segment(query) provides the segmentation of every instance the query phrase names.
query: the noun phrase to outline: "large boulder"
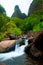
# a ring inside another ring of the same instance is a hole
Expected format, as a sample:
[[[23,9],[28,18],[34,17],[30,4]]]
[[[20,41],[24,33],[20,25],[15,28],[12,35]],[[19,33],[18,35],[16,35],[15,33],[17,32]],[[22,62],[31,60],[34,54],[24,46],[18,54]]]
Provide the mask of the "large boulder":
[[[1,41],[0,44],[0,52],[10,51],[11,50],[15,49],[15,41],[17,40],[3,40],[5,41]]]
[[[29,55],[29,52],[33,57],[38,58],[43,58],[43,30],[42,30],[36,34],[34,38],[34,41],[25,48],[25,53]]]
[[[21,38],[20,38],[16,40],[5,40],[0,42],[0,53],[4,53],[9,52],[15,50],[15,45],[19,44],[18,45],[20,46],[25,44],[23,39]]]

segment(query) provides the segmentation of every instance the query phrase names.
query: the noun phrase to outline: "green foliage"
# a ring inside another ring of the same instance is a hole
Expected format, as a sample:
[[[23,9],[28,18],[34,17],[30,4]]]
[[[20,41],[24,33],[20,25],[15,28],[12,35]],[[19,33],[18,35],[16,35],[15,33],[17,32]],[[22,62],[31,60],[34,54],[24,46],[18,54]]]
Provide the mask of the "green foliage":
[[[6,32],[3,33],[2,31],[0,34],[0,42],[5,36],[6,38]]]
[[[40,14],[35,13],[33,14],[29,17],[24,20],[23,21],[23,22],[20,27],[24,32],[34,29],[32,28],[39,23],[41,18],[40,15]]]
[[[10,21],[10,18],[3,14],[0,14],[0,40],[2,40],[6,34],[5,31],[5,27],[6,29],[5,25]]]
[[[17,27],[14,22],[15,21],[11,21],[9,22],[8,22],[4,25],[1,27],[2,32],[1,30],[0,35],[0,40],[4,38],[5,37],[7,37],[7,34],[15,34],[16,36],[21,34],[22,33],[21,29],[17,28]]]
[[[33,0],[33,1],[30,6],[29,10],[28,15],[32,14],[37,11],[39,10],[43,10],[43,0]]]
[[[9,34],[14,34],[18,35],[22,33],[20,29],[18,28],[17,27],[14,22],[15,21],[11,21],[7,23],[6,26],[6,30],[7,34],[11,33]]]
[[[43,10],[38,10],[38,11],[36,11],[34,14],[31,14],[29,17],[26,18],[24,20],[23,19],[17,18],[18,16],[17,17],[11,17],[11,18],[7,17],[6,15],[3,14],[0,14],[0,40],[2,40],[4,37],[7,37],[7,34],[15,34],[16,36],[21,35],[22,33],[26,33],[31,30],[32,32],[36,32],[40,30],[43,29]],[[18,13],[18,10],[16,9],[17,11],[15,11],[16,12],[16,15]],[[22,13],[23,17],[25,14]],[[38,2],[38,0],[37,0],[37,2],[35,2],[36,3]],[[19,13],[21,13],[20,11]],[[39,1],[40,2],[40,0]],[[36,1],[36,0],[35,0]],[[18,8],[18,7],[17,7]],[[21,16],[21,15],[20,15]]]
[[[22,32],[20,28],[18,28],[20,24],[20,23],[22,20],[18,18],[12,18],[12,19],[6,16],[7,15],[0,14],[0,39],[1,41],[4,37],[8,36],[6,35],[10,33],[11,34],[13,34],[20,35]]]
[[[22,30],[21,32],[20,28],[14,28],[13,32],[12,33],[16,35],[18,35],[22,34]]]
[[[19,18],[15,17],[10,19],[12,20],[10,21],[14,21],[14,23],[15,23],[17,27],[21,27],[20,26],[23,20]]]
[[[0,33],[0,42],[3,38],[2,33]]]
[[[43,29],[43,22],[40,23],[33,27],[33,32],[36,32],[42,29]]]
[[[5,26],[6,20],[5,21],[6,18],[2,15],[0,15],[0,33],[2,30],[1,29],[4,24]]]
[[[10,18],[5,15],[1,14],[0,15],[0,32],[4,31],[2,29],[2,27],[6,25],[8,21],[9,23],[10,19]]]
[[[17,27],[14,22],[15,21],[11,21],[9,22],[8,22],[4,28],[7,28],[5,29],[8,35],[8,33],[10,33],[18,35],[22,33],[19,33],[22,31],[18,28]]]

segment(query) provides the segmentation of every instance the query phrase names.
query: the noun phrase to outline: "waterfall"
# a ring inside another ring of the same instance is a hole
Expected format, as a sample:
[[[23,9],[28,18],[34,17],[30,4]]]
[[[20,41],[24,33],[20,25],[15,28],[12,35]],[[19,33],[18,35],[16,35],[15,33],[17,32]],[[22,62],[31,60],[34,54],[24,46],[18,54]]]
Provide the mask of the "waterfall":
[[[24,40],[25,44],[25,45],[18,46],[20,45],[16,43],[15,48],[15,50],[7,53],[0,53],[0,61],[4,61],[10,59],[20,56],[24,54],[24,49],[26,45],[27,47],[28,43],[28,39],[26,39]]]
[[[19,46],[19,44],[16,43],[15,47],[15,51]]]
[[[28,39],[24,39],[26,40],[24,41],[26,46],[28,45]]]

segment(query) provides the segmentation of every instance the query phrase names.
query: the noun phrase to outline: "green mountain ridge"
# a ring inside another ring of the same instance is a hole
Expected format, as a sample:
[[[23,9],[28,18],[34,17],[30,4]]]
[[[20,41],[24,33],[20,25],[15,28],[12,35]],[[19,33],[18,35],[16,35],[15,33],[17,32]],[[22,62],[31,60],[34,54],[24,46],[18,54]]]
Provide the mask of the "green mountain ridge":
[[[33,1],[30,6],[29,10],[28,15],[35,13],[37,11],[43,10],[43,0],[33,0]]]
[[[14,14],[13,12],[12,17],[17,17],[21,19],[23,19],[27,17],[26,14],[21,12],[19,7],[20,6],[16,5],[14,10]]]

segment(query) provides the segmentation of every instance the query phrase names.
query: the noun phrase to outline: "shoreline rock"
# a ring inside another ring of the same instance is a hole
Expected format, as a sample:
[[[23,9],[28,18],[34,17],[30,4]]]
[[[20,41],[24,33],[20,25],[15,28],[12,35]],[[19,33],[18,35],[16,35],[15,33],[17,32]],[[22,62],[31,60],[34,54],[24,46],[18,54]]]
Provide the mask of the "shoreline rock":
[[[16,40],[3,40],[5,41],[1,41],[0,44],[0,53],[3,52],[4,52],[10,47],[16,44],[15,43]]]

